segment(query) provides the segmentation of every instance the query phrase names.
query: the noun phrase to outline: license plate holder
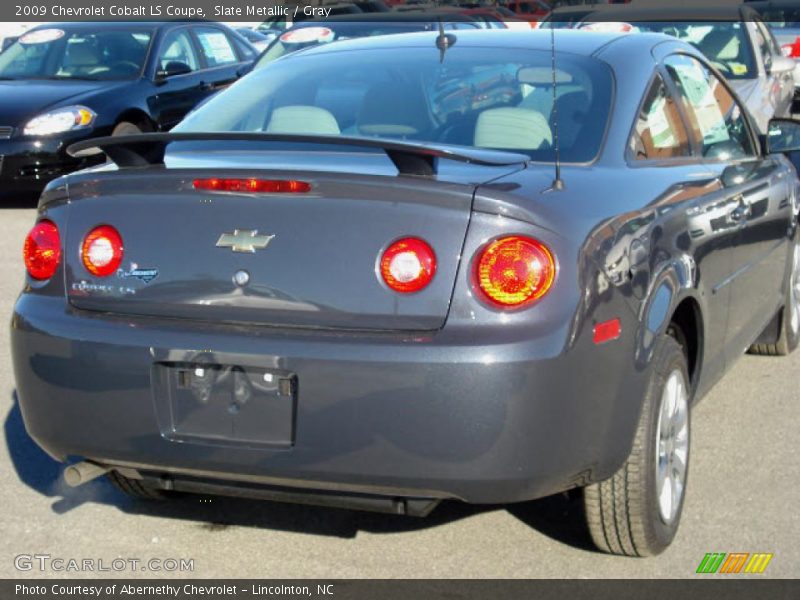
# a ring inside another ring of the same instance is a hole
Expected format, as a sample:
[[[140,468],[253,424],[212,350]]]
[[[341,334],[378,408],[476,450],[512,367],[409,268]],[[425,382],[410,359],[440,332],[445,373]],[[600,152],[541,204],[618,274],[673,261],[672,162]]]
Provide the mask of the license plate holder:
[[[156,364],[155,387],[156,408],[162,435],[173,441],[214,443],[240,445],[261,445],[287,447],[293,446],[297,393],[297,376],[293,373],[279,369],[260,367],[205,363],[177,362]]]

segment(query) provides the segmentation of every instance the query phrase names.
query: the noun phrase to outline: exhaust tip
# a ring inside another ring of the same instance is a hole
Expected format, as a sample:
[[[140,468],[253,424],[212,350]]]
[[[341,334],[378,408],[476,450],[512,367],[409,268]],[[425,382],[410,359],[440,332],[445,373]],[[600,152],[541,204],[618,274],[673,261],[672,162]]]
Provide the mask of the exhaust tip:
[[[65,468],[63,476],[67,485],[73,488],[88,482],[98,477],[107,473],[109,469],[98,464],[87,461],[83,461],[69,466]]]

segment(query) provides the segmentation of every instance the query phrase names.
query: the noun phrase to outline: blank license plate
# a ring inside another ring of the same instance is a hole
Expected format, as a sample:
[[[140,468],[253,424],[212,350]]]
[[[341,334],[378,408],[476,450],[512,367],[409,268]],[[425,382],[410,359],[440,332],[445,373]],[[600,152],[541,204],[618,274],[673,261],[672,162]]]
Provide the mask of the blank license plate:
[[[259,444],[289,446],[293,445],[297,381],[295,374],[275,369],[212,364],[174,363],[159,363],[156,368],[156,400],[162,432],[167,438],[179,441],[203,440],[241,444]]]

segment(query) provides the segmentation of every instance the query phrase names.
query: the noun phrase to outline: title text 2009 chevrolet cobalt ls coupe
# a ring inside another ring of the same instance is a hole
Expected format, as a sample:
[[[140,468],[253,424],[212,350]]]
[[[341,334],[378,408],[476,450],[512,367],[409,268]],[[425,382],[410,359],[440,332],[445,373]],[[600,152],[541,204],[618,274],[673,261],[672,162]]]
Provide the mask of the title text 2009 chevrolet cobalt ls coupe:
[[[552,71],[549,33],[492,32],[411,34],[342,42],[297,53],[251,75],[206,103],[172,132],[84,141],[70,148],[75,155],[103,150],[114,163],[52,182],[40,200],[38,221],[24,244],[28,278],[12,319],[12,348],[21,409],[29,433],[54,458],[83,457],[65,473],[76,484],[104,472],[133,495],[158,496],[174,490],[237,494],[422,515],[446,497],[473,503],[518,502],[581,486],[592,537],[604,551],[630,555],[658,554],[673,540],[681,516],[689,458],[690,408],[747,349],[783,355],[796,347],[799,327],[796,173],[780,152],[796,145],[800,123],[775,121],[768,139],[759,140],[737,97],[694,48],[666,36],[557,32],[556,70]]]

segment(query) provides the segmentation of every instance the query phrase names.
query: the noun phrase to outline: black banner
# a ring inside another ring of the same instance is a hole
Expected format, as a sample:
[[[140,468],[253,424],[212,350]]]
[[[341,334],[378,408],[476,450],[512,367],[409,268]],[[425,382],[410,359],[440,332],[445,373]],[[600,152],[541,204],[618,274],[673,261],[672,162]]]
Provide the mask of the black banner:
[[[346,2],[335,3],[329,0],[9,0],[0,3],[0,22],[139,21],[190,20],[216,20],[226,22],[259,22],[275,17],[283,17],[294,20],[319,19],[335,16],[341,18],[344,14],[342,7]],[[680,20],[676,11],[689,11],[692,19],[727,21],[741,20],[737,9],[741,3],[737,0],[635,0],[629,3],[604,0],[546,0],[547,5],[558,11],[596,11],[591,20],[595,21]],[[446,11],[460,5],[479,6],[506,5],[508,0],[440,0],[412,6],[407,5],[392,12],[393,19],[398,18],[398,12],[413,20],[426,12],[446,18]],[[371,14],[359,12],[353,13],[353,20],[359,20],[359,14]]]
[[[800,597],[800,583],[796,580],[749,580],[720,578],[709,580],[395,580],[196,580],[191,582],[180,580],[0,580],[0,597],[4,600],[27,598],[41,600],[82,600],[96,598],[107,600],[141,599],[145,600],[186,599],[224,600],[260,598],[290,599],[311,598],[315,600],[357,600],[441,599],[445,600],[498,598],[509,599],[534,598],[538,600],[617,600],[631,598],[653,600],[684,600],[718,598],[729,600],[743,600],[753,598],[767,598],[771,600],[788,600]]]

